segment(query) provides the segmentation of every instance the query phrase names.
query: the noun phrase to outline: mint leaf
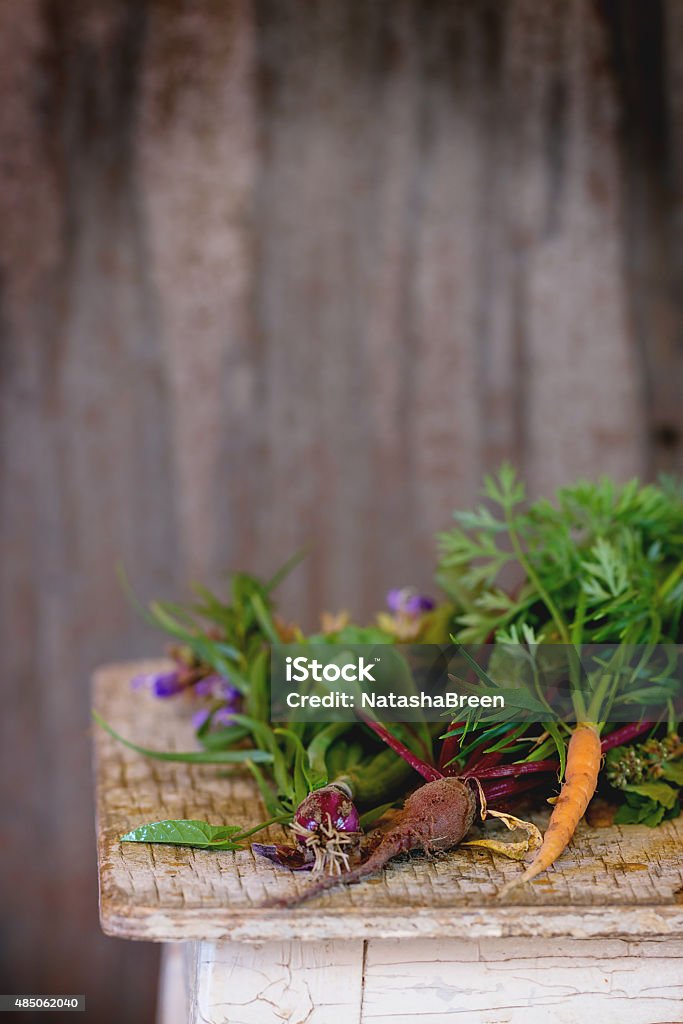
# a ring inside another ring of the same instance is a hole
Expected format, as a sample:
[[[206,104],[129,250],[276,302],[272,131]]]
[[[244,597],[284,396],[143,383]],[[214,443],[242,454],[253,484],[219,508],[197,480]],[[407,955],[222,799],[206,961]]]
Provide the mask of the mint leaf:
[[[678,795],[676,790],[666,782],[647,782],[636,785],[631,784],[624,787],[625,791],[651,800],[662,805],[669,810],[675,803]]]
[[[640,823],[648,827],[655,827],[659,825],[663,819],[665,814],[665,807],[660,804],[655,804],[649,813],[643,816]]]
[[[678,797],[675,802],[671,808],[667,810],[664,816],[664,820],[674,820],[680,815],[681,811],[680,802]]]
[[[645,801],[641,804],[624,804],[619,807],[615,815],[614,820],[615,824],[640,824],[642,815],[648,813],[648,806],[653,807],[658,806],[652,802]]]
[[[652,828],[660,823],[664,816],[666,810],[664,806],[648,798],[630,794],[628,798],[629,802],[621,806],[616,813],[614,820],[616,824],[642,824]]]
[[[135,842],[158,843],[189,846],[194,848],[224,850],[239,850],[244,847],[234,839],[242,830],[237,826],[215,826],[203,821],[189,820],[165,820],[140,826],[121,837],[120,842]]]

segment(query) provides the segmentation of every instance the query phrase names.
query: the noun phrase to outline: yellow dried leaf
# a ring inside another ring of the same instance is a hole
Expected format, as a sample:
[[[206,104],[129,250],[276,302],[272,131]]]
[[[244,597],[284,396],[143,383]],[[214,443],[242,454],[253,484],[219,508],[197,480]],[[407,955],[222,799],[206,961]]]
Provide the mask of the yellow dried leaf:
[[[499,853],[511,859],[522,861],[528,852],[539,848],[542,844],[542,836],[537,826],[530,822],[505,813],[486,808],[485,812],[486,816],[494,817],[502,821],[510,831],[520,830],[526,833],[525,838],[514,842],[506,842],[494,839],[483,839],[466,841],[460,845],[483,848],[495,853]]]

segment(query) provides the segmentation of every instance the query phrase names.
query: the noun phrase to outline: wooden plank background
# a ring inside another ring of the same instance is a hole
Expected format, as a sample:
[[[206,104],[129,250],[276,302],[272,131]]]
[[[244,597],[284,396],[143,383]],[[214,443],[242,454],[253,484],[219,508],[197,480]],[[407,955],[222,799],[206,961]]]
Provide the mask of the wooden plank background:
[[[151,0],[0,0],[0,676],[3,688],[0,745],[2,924],[0,955],[3,990],[83,991],[100,1023],[151,1020],[155,951],[98,935],[89,772],[88,673],[97,662],[157,651],[157,644],[125,606],[113,569],[122,560],[141,595],[180,596],[188,578],[216,582],[227,566],[269,571],[304,541],[314,541],[313,554],[282,592],[287,610],[310,624],[322,606],[369,613],[390,585],[431,580],[433,531],[473,497],[482,469],[511,456],[537,493],[577,474],[651,475],[683,464],[683,4],[669,0]]]

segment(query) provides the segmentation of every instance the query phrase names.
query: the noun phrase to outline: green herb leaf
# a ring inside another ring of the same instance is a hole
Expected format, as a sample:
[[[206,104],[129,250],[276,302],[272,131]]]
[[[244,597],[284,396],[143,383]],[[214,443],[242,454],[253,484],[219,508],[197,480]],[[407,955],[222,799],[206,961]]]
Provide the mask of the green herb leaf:
[[[661,767],[661,773],[662,777],[674,783],[679,787],[683,787],[683,760],[678,760],[674,762],[665,762]]]
[[[309,744],[307,750],[308,761],[312,772],[325,781],[320,784],[324,785],[328,780],[328,771],[326,761],[326,755],[329,748],[340,736],[349,731],[353,723],[347,722],[339,722],[326,725],[316,734]]]
[[[273,729],[269,724],[257,721],[249,716],[236,713],[233,717],[236,724],[245,726],[251,733],[254,741],[261,750],[268,752],[269,756],[267,759],[273,763],[273,774],[277,789],[281,797],[290,800],[294,800],[294,790],[290,764],[291,758],[287,757],[279,745]]]
[[[272,755],[266,751],[254,748],[235,750],[224,750],[214,751],[206,750],[194,752],[158,751],[143,747],[128,740],[115,731],[94,709],[92,714],[95,721],[114,738],[129,748],[141,754],[157,760],[203,764],[231,764],[251,761],[263,763],[269,763],[273,761]]]
[[[121,836],[121,842],[134,842],[157,843],[188,846],[195,848],[221,850],[239,850],[245,848],[234,838],[242,832],[239,826],[215,826],[203,821],[191,820],[165,820],[143,825]]]
[[[269,666],[270,658],[270,650],[262,650],[254,658],[249,670],[249,686],[246,704],[246,710],[249,717],[257,721],[265,723],[269,722],[270,708]]]
[[[388,810],[394,806],[394,802],[389,802],[380,805],[366,812],[360,816],[360,824],[362,829],[366,830],[376,823]]]
[[[644,800],[637,804],[625,804],[620,807],[615,815],[614,820],[616,824],[642,824],[651,827],[656,827],[663,820],[666,810],[664,806],[650,800]]]
[[[326,781],[326,773],[317,773],[310,768],[306,752],[298,736],[289,728],[282,727],[274,730],[278,735],[283,735],[294,751],[294,761],[292,769],[293,793],[296,804],[301,803],[311,791],[321,787]]]
[[[544,725],[545,730],[549,733],[554,743],[560,760],[559,775],[560,781],[564,776],[566,761],[566,754],[567,748],[566,743],[560,732],[558,727],[553,721],[546,721]]]
[[[279,644],[281,641],[265,603],[259,594],[255,593],[250,596],[253,608],[260,626],[264,634],[269,641],[274,644]]]
[[[674,806],[678,795],[676,790],[666,782],[646,782],[639,784],[630,784],[624,787],[624,791],[645,797],[662,805],[668,809]]]
[[[510,466],[504,466],[496,476],[485,480],[484,493],[504,514],[481,507],[474,513],[456,514],[456,526],[440,537],[441,552],[438,579],[459,608],[456,643],[520,642],[529,629],[538,643],[644,645],[677,644],[683,609],[683,504],[680,485],[665,481],[659,486],[631,482],[619,488],[609,477],[596,482],[582,481],[556,491],[553,501],[541,500],[523,506],[524,492]],[[643,704],[665,700],[672,686],[656,664],[627,665],[624,679],[618,666],[611,680],[600,672],[591,673],[582,686],[571,688],[576,719],[607,722],[615,701]],[[501,573],[512,561],[523,575],[522,585],[511,594],[501,594]]]
[[[247,765],[255,780],[267,813],[273,818],[284,813],[284,809],[259,767],[252,761],[248,761]]]
[[[308,546],[304,546],[282,565],[265,585],[264,589],[268,594],[277,587],[293,570],[300,563],[308,556],[310,550]]]
[[[208,718],[196,735],[198,740],[205,749],[213,751],[220,750],[232,749],[235,745],[249,735],[248,729],[231,726],[214,730],[210,729],[211,718]]]

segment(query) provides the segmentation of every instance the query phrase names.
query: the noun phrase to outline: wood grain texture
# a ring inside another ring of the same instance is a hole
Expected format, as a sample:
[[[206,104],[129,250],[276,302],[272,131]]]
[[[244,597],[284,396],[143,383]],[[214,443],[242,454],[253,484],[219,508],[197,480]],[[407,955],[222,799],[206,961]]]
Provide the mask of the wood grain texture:
[[[263,908],[264,901],[296,893],[311,883],[306,875],[283,871],[248,851],[237,853],[196,851],[174,847],[120,843],[119,836],[138,825],[168,818],[198,819],[250,827],[264,816],[251,779],[240,768],[227,775],[214,767],[159,762],[136,755],[100,730],[96,731],[98,831],[101,924],[108,934],[159,941],[228,939],[253,942],[290,939],[429,938],[511,936],[683,936],[683,857],[683,820],[671,821],[654,830],[634,826],[591,829],[583,823],[572,846],[552,871],[503,901],[499,896],[502,886],[521,872],[518,865],[484,851],[460,850],[434,861],[414,856],[395,864],[378,877],[347,889],[341,888],[292,911]],[[94,700],[99,711],[121,734],[156,750],[193,750],[187,706],[157,702],[149,694],[130,692],[130,678],[156,663],[130,663],[101,669],[96,675]]]
[[[682,387],[683,19],[678,0],[377,0],[277,0],[0,0],[0,516],[3,713],[0,717],[0,803],[3,808],[1,974],[14,987],[81,990],[86,975],[101,1024],[150,1019],[153,955],[103,940],[96,923],[92,819],[84,792],[88,769],[87,677],[96,663],[155,651],[158,642],[128,611],[115,578],[115,563],[125,563],[141,596],[182,597],[189,577],[216,584],[229,566],[269,573],[302,543],[313,541],[314,554],[283,589],[284,606],[309,625],[324,606],[368,615],[392,584],[431,585],[434,529],[447,523],[452,506],[471,503],[481,473],[506,456],[515,459],[537,493],[578,473],[680,471],[683,461]]]

